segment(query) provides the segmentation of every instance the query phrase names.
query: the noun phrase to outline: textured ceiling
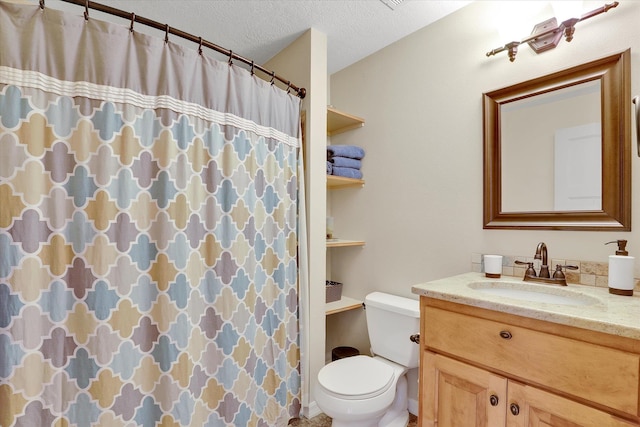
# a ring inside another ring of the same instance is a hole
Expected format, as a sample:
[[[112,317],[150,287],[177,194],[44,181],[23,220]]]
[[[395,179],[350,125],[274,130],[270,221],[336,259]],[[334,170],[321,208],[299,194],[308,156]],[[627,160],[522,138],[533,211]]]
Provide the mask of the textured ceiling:
[[[333,73],[352,64],[378,50],[468,4],[471,1],[406,0],[393,10],[378,0],[109,0],[97,1],[160,22],[203,38],[260,64],[264,63],[312,27],[326,34],[328,39],[328,74]],[[59,0],[46,0],[46,6],[82,14],[84,9],[80,6],[63,3]],[[89,15],[127,25],[122,19],[107,16],[91,10]],[[174,37],[175,42],[194,45]],[[148,29],[144,32],[155,33]],[[34,4],[38,0],[29,0]]]

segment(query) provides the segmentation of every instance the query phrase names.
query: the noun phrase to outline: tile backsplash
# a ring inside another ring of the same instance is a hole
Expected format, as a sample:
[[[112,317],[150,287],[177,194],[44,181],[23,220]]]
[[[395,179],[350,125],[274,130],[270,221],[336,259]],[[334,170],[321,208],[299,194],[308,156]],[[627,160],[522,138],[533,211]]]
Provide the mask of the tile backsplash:
[[[567,282],[571,284],[575,284],[600,287],[608,287],[608,262],[603,262],[585,261],[565,259],[554,259],[549,259],[549,269],[552,275],[557,264],[578,266],[578,270],[564,270]],[[534,262],[534,267],[538,272],[542,261],[533,259],[534,257],[503,255],[503,261],[502,274],[505,276],[512,276],[520,279],[524,277],[526,266],[516,265],[514,261]],[[472,271],[477,272],[484,272],[483,254],[472,253]],[[635,277],[635,289],[640,291],[640,279]]]

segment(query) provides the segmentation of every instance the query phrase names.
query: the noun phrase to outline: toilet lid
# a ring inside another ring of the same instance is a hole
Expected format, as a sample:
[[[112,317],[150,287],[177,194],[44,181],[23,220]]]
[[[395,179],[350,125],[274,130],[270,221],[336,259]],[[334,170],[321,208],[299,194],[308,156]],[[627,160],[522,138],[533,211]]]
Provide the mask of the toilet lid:
[[[337,360],[325,366],[319,371],[318,380],[321,386],[333,393],[342,395],[346,397],[356,397],[363,398],[372,397],[385,391],[393,382],[394,376],[394,372],[393,368],[386,364],[364,355],[360,355]]]

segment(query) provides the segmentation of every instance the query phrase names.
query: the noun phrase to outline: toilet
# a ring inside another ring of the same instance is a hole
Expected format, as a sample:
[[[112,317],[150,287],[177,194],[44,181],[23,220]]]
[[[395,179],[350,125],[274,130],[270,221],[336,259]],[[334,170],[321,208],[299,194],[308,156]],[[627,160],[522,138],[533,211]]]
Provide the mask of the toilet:
[[[380,292],[373,292],[366,296],[365,301],[367,326],[373,357],[360,355],[337,360],[325,365],[319,372],[314,391],[317,405],[327,416],[332,417],[332,427],[406,427],[409,418],[406,373],[409,369],[419,367],[419,346],[410,340],[410,336],[419,333],[419,301]]]

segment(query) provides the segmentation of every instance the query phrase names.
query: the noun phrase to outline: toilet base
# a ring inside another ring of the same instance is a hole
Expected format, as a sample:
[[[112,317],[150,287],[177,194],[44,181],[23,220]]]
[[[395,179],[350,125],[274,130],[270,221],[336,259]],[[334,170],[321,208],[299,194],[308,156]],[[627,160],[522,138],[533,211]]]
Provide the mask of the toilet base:
[[[370,419],[359,421],[343,421],[332,419],[332,427],[405,427],[408,425],[409,417],[407,406],[408,401],[407,396],[407,380],[406,375],[401,375],[397,382],[396,391],[393,403],[385,413],[381,416]]]
[[[408,425],[409,419],[409,412],[407,411],[406,410],[404,414],[399,414],[396,418],[389,420],[385,419],[378,423],[378,427],[405,427]],[[386,421],[383,425],[382,421]]]
[[[409,419],[408,404],[408,387],[406,375],[402,375],[398,380],[396,388],[396,393],[394,401],[377,425],[380,427],[406,427]]]

